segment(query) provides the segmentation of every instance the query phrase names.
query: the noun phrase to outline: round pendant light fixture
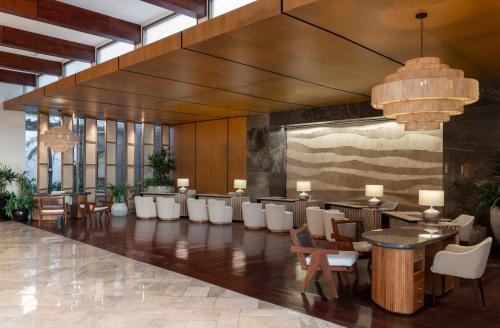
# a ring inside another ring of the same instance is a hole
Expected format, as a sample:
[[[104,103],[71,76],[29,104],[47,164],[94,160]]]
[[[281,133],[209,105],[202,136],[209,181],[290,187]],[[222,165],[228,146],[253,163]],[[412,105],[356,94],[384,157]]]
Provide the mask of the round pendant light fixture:
[[[441,123],[448,122],[451,116],[463,114],[464,106],[476,102],[479,98],[479,84],[477,80],[464,77],[464,72],[458,69],[454,69],[443,63],[436,57],[423,57],[423,19],[427,17],[427,13],[417,13],[416,18],[420,20],[421,51],[420,58],[416,58],[406,61],[404,67],[399,68],[395,73],[386,76],[383,83],[374,87],[371,94],[371,103],[374,108],[383,110],[385,118],[395,119],[398,123],[405,124],[405,131],[412,131],[435,130],[440,128]]]
[[[52,127],[42,135],[40,137],[40,141],[48,147],[54,152],[64,152],[71,149],[79,143],[78,137],[68,128],[64,127],[63,120],[61,116],[61,125]]]

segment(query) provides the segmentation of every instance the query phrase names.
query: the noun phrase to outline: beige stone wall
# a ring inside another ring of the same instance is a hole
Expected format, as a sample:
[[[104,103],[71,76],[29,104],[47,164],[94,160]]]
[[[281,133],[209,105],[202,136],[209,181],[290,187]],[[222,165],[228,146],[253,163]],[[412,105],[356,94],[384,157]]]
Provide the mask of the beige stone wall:
[[[373,122],[362,125],[345,125],[292,129],[287,130],[287,196],[292,197],[296,196],[295,184],[297,180],[312,180],[312,198],[323,201],[343,201],[348,200],[365,201],[364,188],[366,184],[384,184],[384,200],[398,201],[401,209],[414,209],[418,206],[418,189],[442,189],[443,179],[443,134],[441,130],[422,132],[405,132],[403,126],[393,122]]]

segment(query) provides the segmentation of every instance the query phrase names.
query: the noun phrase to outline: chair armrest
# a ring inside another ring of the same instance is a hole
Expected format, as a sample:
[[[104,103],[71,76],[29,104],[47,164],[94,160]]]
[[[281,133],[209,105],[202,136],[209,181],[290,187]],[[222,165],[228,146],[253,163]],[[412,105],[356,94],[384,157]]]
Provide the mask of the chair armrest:
[[[474,249],[474,247],[468,246],[462,246],[455,244],[449,244],[445,249],[445,251],[455,253],[462,253],[467,252],[473,249]]]
[[[315,239],[315,244],[320,247],[324,249],[346,250],[353,250],[353,247],[351,242],[336,241],[332,241],[322,240]]]
[[[335,241],[350,242],[355,242],[359,241],[358,239],[347,236],[341,235],[336,235],[332,233],[331,236],[331,238],[337,240]]]
[[[331,249],[319,248],[310,247],[290,246],[290,251],[294,253],[319,254],[338,254],[340,250],[335,249]]]

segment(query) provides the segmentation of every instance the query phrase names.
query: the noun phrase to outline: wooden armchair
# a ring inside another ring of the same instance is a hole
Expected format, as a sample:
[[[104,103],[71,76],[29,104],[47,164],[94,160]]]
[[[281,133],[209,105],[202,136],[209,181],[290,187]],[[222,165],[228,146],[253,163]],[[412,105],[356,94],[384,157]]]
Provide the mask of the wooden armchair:
[[[331,238],[336,240],[332,242],[341,250],[352,251],[358,252],[358,259],[369,259],[368,269],[371,267],[371,261],[372,245],[367,242],[354,237],[342,235],[339,231],[339,225],[353,223],[357,224],[358,228],[355,230],[361,231],[361,233],[364,229],[362,220],[352,220],[338,221],[331,218],[332,230]],[[355,264],[354,268],[357,275],[357,266]]]
[[[97,219],[97,215],[99,215],[99,219],[101,219],[103,214],[105,215],[108,220],[111,220],[111,207],[113,203],[112,196],[108,196],[104,194],[100,194],[95,196],[93,202],[87,200],[79,206],[84,210],[84,215],[86,219],[90,220],[92,226],[94,219]]]
[[[349,285],[347,273],[348,269],[352,267],[356,262],[358,255],[355,251],[344,251],[336,249],[318,248],[308,229],[307,225],[303,225],[300,229],[290,229],[290,233],[292,241],[291,252],[296,253],[298,257],[302,269],[307,271],[307,272],[301,292],[304,293],[310,283],[315,275],[317,281],[323,273],[329,288],[334,297],[338,299],[338,292],[333,277],[332,272],[337,272],[344,284]]]
[[[45,217],[64,217],[64,221],[66,225],[67,218],[69,214],[68,207],[65,200],[65,196],[42,196],[37,198],[39,218],[39,225]]]

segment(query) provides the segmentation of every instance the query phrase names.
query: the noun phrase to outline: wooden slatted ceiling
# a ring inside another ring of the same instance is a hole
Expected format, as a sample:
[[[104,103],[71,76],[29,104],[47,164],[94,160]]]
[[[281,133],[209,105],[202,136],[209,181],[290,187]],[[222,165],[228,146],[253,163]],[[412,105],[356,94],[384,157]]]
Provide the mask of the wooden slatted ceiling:
[[[428,16],[424,21],[424,56],[439,56],[445,64],[465,70],[466,76],[473,77],[485,82],[497,83],[500,76],[500,24],[500,2],[496,0],[473,1],[461,0],[438,1],[434,0],[404,1],[395,0],[383,1],[343,0],[284,0],[284,11],[288,14],[342,36],[401,62],[420,55],[420,24],[415,18],[415,14],[421,11],[428,12]]]
[[[178,122],[186,122],[206,120],[208,115],[212,118],[242,116],[256,113],[290,110],[307,107],[367,100],[372,86],[402,65],[396,59],[350,40],[325,27],[314,25],[326,21],[328,15],[335,14],[330,1],[318,0],[283,0],[283,13],[280,0],[261,0],[164,39],[77,74],[73,85],[60,82],[44,88],[42,94],[34,93],[27,105],[25,96],[21,98],[21,105],[38,106],[69,106],[83,112],[99,112],[99,103],[106,109],[106,115],[124,115],[150,117],[156,120],[168,119]],[[310,11],[322,17],[323,21],[314,21]],[[350,2],[338,1],[348,8],[352,9]],[[371,33],[367,27],[364,32]]]

